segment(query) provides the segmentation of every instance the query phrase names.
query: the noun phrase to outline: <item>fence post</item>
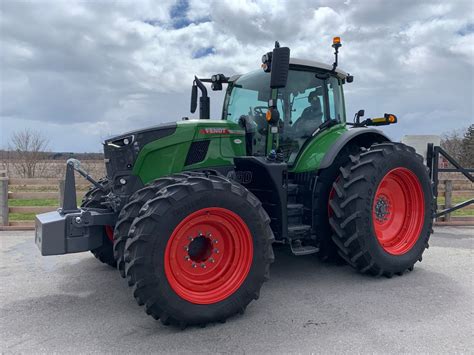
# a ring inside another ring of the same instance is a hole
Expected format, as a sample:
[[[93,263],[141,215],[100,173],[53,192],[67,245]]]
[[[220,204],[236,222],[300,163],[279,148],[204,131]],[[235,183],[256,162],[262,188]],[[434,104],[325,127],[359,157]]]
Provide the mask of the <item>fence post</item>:
[[[8,226],[9,224],[9,218],[8,197],[8,181],[9,181],[8,177],[0,177],[0,225],[3,226]]]
[[[64,179],[60,179],[59,182],[59,193],[58,198],[59,206],[61,207],[63,206],[64,194],[65,185],[65,181]]]
[[[452,180],[446,180],[445,183],[445,204],[444,209],[451,208],[452,206],[452,196],[453,184]],[[451,219],[451,214],[449,213],[445,215],[445,221],[449,222]]]

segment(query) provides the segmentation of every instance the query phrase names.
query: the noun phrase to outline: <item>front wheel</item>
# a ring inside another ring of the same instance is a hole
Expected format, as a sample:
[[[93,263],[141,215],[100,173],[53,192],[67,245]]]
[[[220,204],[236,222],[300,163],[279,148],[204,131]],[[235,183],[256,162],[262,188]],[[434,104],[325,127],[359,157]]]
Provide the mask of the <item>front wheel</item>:
[[[103,242],[101,246],[95,249],[91,250],[92,254],[100,261],[112,267],[116,267],[116,263],[113,252],[114,230],[114,226],[105,226],[102,230],[102,238]],[[80,207],[89,208],[104,208],[103,204],[105,197],[106,193],[102,190],[96,187],[91,187],[88,192],[84,196]],[[109,181],[105,178],[101,178],[98,182],[101,186],[107,187]]]
[[[348,263],[361,272],[390,277],[394,274],[401,274],[407,270],[412,270],[415,263],[421,261],[423,252],[428,246],[428,242],[432,229],[434,206],[431,182],[421,156],[415,153],[414,149],[399,143],[384,143],[374,145],[351,158],[351,162],[342,168],[340,178],[333,186],[335,193],[329,203],[333,214],[329,221],[334,232],[333,240],[339,249],[339,253]]]
[[[257,299],[263,282],[268,278],[269,266],[273,259],[272,243],[273,235],[269,226],[270,220],[256,197],[243,187],[220,176],[191,176],[172,185],[142,206],[139,215],[132,224],[125,248],[125,271],[130,284],[134,289],[134,295],[138,303],[145,306],[146,312],[166,324],[172,324],[184,327],[188,325],[203,325],[210,322],[222,321],[238,312],[243,312],[252,299]]]

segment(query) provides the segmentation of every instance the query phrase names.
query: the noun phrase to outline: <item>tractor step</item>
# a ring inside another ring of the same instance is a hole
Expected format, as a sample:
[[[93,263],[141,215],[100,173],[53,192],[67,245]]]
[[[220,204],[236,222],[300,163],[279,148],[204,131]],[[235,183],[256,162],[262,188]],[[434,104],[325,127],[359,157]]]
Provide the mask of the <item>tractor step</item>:
[[[311,226],[309,225],[297,224],[299,225],[292,225],[288,226],[288,235],[290,239],[304,239],[309,234],[311,230]]]
[[[290,245],[292,253],[297,256],[300,256],[313,254],[319,252],[319,248],[313,246],[295,245],[294,246],[292,242]]]
[[[304,206],[303,204],[295,203],[289,203],[287,206],[288,216],[298,215],[302,215]]]
[[[303,222],[304,206],[303,204],[293,203],[289,203],[287,206],[287,210],[288,224],[291,225],[301,225]]]
[[[296,203],[298,194],[299,187],[298,189],[298,184],[290,183],[288,183],[287,188],[287,193],[288,203]]]
[[[298,184],[290,183],[287,184],[287,189],[288,195],[297,195],[298,191]]]

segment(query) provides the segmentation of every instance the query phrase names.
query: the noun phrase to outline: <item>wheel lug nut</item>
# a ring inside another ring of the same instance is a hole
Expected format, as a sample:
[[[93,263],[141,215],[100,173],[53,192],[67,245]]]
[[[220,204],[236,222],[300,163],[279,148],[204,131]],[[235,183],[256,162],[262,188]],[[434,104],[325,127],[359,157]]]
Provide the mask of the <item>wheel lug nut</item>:
[[[214,258],[210,258],[209,260],[212,264],[213,263],[215,262]]]
[[[216,244],[218,243],[218,240],[214,239],[216,240],[213,240],[213,243]]]
[[[194,268],[196,268],[197,264],[196,266],[196,263],[193,263],[192,266]]]
[[[216,248],[215,247],[214,251],[217,255],[219,252],[220,251]]]
[[[191,258],[187,255],[184,257],[186,261],[189,261],[190,259]]]
[[[209,231],[207,234],[207,237],[211,238],[212,236],[212,235]]]
[[[184,246],[184,250],[187,251],[189,250],[188,246]]]
[[[202,268],[206,268],[206,264],[204,263],[202,263],[201,266]]]

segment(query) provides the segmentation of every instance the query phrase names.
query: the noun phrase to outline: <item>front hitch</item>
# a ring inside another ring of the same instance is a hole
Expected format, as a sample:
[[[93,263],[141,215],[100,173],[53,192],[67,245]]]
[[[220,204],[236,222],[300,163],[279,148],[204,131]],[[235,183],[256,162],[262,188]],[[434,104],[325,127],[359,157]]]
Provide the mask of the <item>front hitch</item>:
[[[64,194],[62,204],[61,213],[78,212],[77,204],[74,171],[76,171],[94,185],[94,186],[103,191],[106,192],[105,188],[91,177],[85,170],[81,168],[81,164],[79,160],[71,158],[67,160],[65,181],[64,190]]]
[[[117,213],[111,209],[105,208],[78,208],[77,204],[74,171],[77,171],[89,181],[97,187],[106,192],[106,188],[94,180],[80,166],[80,162],[74,159],[70,159],[67,163],[62,207],[56,211],[40,214],[36,216],[35,241],[42,255],[55,255],[87,251],[95,249],[102,245],[105,226],[111,226],[115,225],[117,217]]]

